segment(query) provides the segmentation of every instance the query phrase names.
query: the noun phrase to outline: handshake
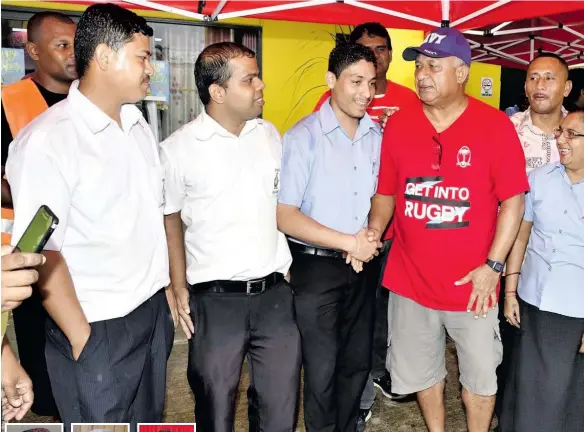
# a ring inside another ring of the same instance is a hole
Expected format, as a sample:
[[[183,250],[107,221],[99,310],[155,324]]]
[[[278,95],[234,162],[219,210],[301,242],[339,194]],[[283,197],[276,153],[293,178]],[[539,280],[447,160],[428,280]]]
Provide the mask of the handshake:
[[[379,250],[382,246],[381,239],[381,233],[379,230],[372,228],[363,228],[356,234],[352,236],[351,245],[344,250],[346,251],[344,255],[347,264],[350,264],[357,273],[361,272],[363,268],[363,264],[371,261],[374,257],[379,255]]]

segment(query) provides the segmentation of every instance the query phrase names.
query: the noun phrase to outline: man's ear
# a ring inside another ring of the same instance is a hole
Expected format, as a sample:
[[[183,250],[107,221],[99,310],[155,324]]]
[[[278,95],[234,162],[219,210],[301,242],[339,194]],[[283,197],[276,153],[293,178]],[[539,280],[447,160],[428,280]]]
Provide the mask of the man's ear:
[[[223,86],[216,84],[211,84],[211,86],[209,86],[209,93],[211,98],[215,103],[220,104],[224,103],[226,95],[226,90]]]
[[[25,46],[25,48],[28,54],[31,58],[32,60],[36,61],[40,60],[39,59],[38,47],[32,42],[27,42]]]
[[[115,53],[110,47],[105,44],[101,44],[97,46],[94,55],[94,59],[98,65],[99,68],[103,71],[107,71],[110,67],[113,60],[113,56]]]
[[[568,97],[572,89],[573,85],[572,81],[570,80],[568,80],[565,85],[563,96],[566,97]]]
[[[470,68],[468,65],[464,64],[456,68],[457,79],[457,83],[461,84],[465,83],[467,81],[469,77]]]
[[[337,79],[335,75],[331,72],[327,72],[325,76],[325,79],[328,87],[332,90],[334,87],[336,83]]]

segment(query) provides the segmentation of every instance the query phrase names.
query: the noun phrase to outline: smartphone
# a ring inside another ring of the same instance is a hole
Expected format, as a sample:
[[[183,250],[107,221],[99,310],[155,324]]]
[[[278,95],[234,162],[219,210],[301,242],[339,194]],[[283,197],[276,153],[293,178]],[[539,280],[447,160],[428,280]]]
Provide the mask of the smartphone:
[[[43,249],[59,222],[59,220],[55,214],[46,205],[42,205],[38,210],[15,247],[14,251],[18,251],[26,253],[40,253]]]

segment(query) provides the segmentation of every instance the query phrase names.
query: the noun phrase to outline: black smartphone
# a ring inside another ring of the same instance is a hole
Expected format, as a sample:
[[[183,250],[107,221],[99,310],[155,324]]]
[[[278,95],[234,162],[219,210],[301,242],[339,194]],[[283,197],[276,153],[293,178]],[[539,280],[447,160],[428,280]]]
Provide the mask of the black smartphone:
[[[59,220],[55,214],[46,205],[42,205],[38,210],[15,247],[14,251],[18,251],[28,253],[40,253],[43,249],[59,222]]]

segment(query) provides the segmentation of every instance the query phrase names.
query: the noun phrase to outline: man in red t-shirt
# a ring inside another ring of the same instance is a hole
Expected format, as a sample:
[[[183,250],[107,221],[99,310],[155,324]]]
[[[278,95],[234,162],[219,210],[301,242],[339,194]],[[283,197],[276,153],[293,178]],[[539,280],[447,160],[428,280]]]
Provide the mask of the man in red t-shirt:
[[[502,353],[497,315],[498,286],[505,259],[516,237],[524,210],[524,192],[528,190],[523,151],[512,124],[504,113],[465,95],[471,60],[471,50],[464,36],[454,29],[442,28],[432,31],[420,47],[406,49],[403,54],[405,60],[416,61],[415,82],[421,101],[418,105],[394,114],[388,121],[383,140],[378,190],[373,199],[369,222],[370,239],[380,238],[390,218],[394,215],[394,237],[383,285],[391,290],[391,338],[390,369],[394,391],[401,393],[418,393],[418,400],[429,431],[444,431],[445,331],[450,335],[456,344],[468,426],[470,431],[487,431],[490,425],[497,388],[496,369],[501,361]]]
[[[374,22],[369,22],[357,26],[351,33],[349,37],[350,42],[366,46],[372,50],[375,54],[377,63],[376,78],[376,93],[367,110],[367,112],[374,121],[380,122],[382,117],[389,111],[396,109],[400,109],[410,104],[418,102],[418,96],[414,91],[406,87],[396,83],[386,78],[389,67],[392,60],[392,48],[391,39],[387,30],[381,24]],[[321,96],[313,111],[314,112],[318,111],[324,102],[330,98],[331,94],[330,89]]]

